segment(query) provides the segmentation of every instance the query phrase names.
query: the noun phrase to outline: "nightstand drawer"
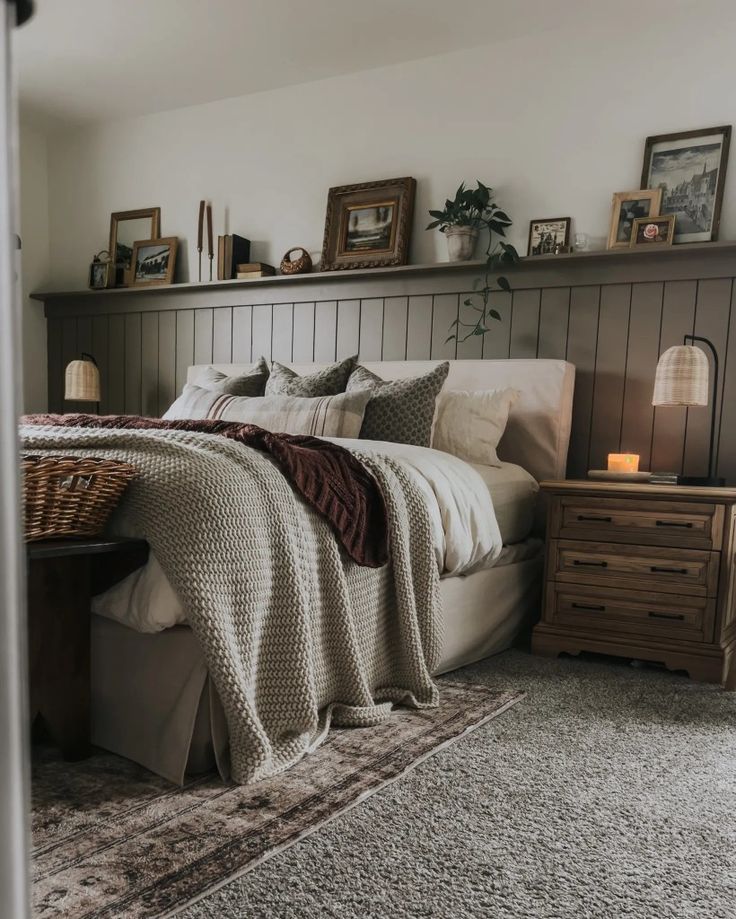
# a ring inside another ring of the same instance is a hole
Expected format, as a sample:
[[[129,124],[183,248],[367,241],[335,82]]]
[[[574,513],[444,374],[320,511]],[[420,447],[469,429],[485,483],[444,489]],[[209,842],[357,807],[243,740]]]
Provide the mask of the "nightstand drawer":
[[[547,586],[545,621],[557,626],[595,632],[616,632],[659,636],[692,641],[704,642],[712,640],[715,601],[705,598],[674,595],[668,598],[653,595],[644,591],[622,590],[569,585],[549,582]]]
[[[621,542],[651,545],[712,549],[720,549],[720,536],[723,519],[723,509],[716,505],[681,502],[643,501],[602,498],[587,500],[583,498],[563,497],[558,499],[552,520],[553,528],[551,535],[574,539],[592,539],[603,542]]]
[[[717,595],[720,554],[696,549],[663,548],[652,546],[636,546],[567,540],[552,540],[550,548],[550,569],[547,576],[558,581],[576,584],[599,585],[652,592],[677,593],[703,597]]]

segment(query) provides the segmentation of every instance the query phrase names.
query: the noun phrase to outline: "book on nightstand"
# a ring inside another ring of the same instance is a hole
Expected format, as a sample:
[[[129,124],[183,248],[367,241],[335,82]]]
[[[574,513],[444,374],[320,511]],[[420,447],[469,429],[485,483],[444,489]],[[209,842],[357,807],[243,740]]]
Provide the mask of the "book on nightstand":
[[[218,235],[218,265],[217,274],[218,280],[228,280],[236,277],[239,264],[248,260],[250,256],[250,240],[235,234]]]

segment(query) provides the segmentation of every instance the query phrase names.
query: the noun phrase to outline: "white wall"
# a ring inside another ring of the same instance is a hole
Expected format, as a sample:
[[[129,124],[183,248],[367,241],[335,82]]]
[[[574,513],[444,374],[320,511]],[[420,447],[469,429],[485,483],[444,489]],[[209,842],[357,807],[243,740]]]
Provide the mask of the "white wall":
[[[28,298],[29,292],[47,287],[51,276],[50,269],[47,149],[47,139],[40,131],[21,125],[19,142],[20,194],[22,289],[22,331],[24,374],[23,408],[27,412],[42,412],[47,407],[47,368],[46,325],[43,312],[43,304]]]
[[[498,199],[516,220],[513,238],[525,252],[528,221],[533,217],[572,215],[577,229],[599,237],[606,236],[612,192],[638,187],[645,136],[736,121],[734,34],[736,4],[706,1],[643,25],[648,13],[624,30],[566,30],[275,91],[63,133],[50,139],[49,174],[53,285],[73,288],[83,286],[92,254],[106,245],[110,211],[156,205],[162,208],[162,235],[178,235],[184,244],[184,277],[196,277],[196,214],[200,197],[212,199],[216,233],[222,233],[227,209],[230,229],[254,240],[254,258],[277,263],[287,248],[300,244],[317,254],[321,247],[327,188],[334,185],[410,174],[419,181],[411,261],[427,262],[446,258],[443,236],[424,232],[428,207],[440,205],[462,179],[481,179],[497,188]],[[721,238],[736,238],[736,161],[727,183]]]

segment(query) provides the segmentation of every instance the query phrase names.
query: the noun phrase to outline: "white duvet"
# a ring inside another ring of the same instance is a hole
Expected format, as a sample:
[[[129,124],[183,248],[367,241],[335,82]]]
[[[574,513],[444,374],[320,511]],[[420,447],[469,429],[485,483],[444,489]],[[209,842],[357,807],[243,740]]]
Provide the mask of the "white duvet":
[[[472,466],[451,455],[427,448],[392,443],[334,439],[349,449],[378,452],[399,460],[425,496],[433,523],[433,539],[438,568],[443,576],[457,575],[493,565],[501,554],[503,542],[494,508],[488,476],[482,476]],[[93,601],[93,611],[142,632],[156,632],[186,622],[185,611],[154,556],[144,567]],[[527,494],[536,493],[536,482],[519,467],[509,467],[524,474]]]

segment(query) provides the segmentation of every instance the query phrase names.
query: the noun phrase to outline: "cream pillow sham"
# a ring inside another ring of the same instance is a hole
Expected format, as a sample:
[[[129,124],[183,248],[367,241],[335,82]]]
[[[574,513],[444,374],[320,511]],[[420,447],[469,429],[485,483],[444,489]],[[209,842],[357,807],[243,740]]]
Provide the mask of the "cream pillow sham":
[[[433,448],[453,455],[467,462],[490,466],[501,466],[496,450],[506,428],[510,409],[520,394],[517,389],[508,388],[499,390],[459,391],[443,391],[438,396],[432,443]]]

